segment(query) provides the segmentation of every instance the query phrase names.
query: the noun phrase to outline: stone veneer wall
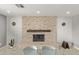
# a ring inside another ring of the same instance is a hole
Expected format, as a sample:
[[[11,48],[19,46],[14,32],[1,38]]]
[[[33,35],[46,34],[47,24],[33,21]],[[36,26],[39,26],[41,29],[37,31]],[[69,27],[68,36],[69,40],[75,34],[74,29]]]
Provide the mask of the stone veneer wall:
[[[47,45],[54,46],[58,45],[56,44],[57,38],[57,32],[56,34],[57,30],[56,27],[57,21],[57,17],[55,16],[23,16],[22,19],[22,44],[20,44],[24,47],[31,45]],[[33,42],[33,34],[45,34],[45,42]],[[38,29],[42,30],[46,30],[50,29],[52,31],[50,32],[28,32],[26,31],[30,29],[35,30],[40,30]]]

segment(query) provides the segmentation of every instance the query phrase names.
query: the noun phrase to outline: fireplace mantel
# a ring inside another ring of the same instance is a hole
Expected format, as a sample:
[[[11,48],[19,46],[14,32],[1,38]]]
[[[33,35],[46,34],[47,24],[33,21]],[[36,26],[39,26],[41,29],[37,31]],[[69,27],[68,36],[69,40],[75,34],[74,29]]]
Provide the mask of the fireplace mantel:
[[[27,30],[27,32],[51,32],[51,30]]]

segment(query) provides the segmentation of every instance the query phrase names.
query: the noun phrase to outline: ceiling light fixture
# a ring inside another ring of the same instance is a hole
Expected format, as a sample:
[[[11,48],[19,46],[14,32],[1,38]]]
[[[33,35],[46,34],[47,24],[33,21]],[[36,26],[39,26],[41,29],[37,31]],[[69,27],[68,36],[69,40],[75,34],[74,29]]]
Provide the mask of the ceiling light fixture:
[[[37,14],[40,14],[40,12],[41,11],[37,10]]]
[[[19,8],[24,8],[23,4],[14,4]]]
[[[70,11],[67,11],[66,14],[70,14]]]

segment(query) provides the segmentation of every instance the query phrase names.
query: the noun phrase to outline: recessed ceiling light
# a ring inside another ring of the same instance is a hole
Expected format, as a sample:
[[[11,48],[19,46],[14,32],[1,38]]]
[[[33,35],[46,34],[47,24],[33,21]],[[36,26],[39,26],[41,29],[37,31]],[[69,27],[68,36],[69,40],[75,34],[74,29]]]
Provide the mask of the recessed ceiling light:
[[[70,14],[70,11],[67,11],[66,14]]]
[[[40,14],[40,12],[41,11],[37,10],[37,14]]]
[[[7,10],[7,13],[10,13],[12,11]]]

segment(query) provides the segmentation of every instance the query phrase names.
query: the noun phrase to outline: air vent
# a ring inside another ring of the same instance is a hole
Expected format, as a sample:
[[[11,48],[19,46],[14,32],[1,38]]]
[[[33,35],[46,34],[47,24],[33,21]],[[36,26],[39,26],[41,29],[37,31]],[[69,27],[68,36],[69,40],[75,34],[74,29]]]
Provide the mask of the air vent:
[[[25,7],[21,4],[17,4],[15,5],[19,8],[23,8]]]

